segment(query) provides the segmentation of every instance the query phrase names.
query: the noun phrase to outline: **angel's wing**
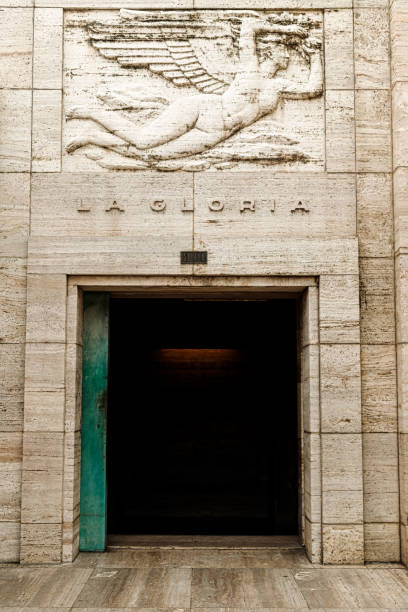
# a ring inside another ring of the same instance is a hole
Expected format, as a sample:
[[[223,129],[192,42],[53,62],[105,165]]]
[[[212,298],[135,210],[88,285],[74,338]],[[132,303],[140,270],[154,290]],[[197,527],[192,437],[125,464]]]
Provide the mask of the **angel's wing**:
[[[193,86],[203,93],[223,94],[230,84],[210,74],[201,63],[191,43],[192,38],[216,38],[216,33],[205,33],[208,25],[198,21],[188,21],[179,16],[169,16],[148,11],[121,11],[121,22],[108,24],[95,22],[88,25],[88,32],[93,46],[105,57],[116,60],[122,66],[138,68],[147,67],[151,72],[159,74],[177,86]]]

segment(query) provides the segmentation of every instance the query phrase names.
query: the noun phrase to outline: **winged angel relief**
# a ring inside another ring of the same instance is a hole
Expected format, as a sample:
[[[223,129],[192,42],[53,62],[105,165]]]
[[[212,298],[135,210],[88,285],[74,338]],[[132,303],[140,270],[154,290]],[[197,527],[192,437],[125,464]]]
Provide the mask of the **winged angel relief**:
[[[77,106],[67,113],[67,120],[77,119],[93,121],[99,128],[71,140],[66,147],[69,154],[86,145],[95,145],[99,152],[87,155],[103,166],[113,169],[204,170],[214,165],[218,168],[231,167],[240,160],[278,163],[282,161],[302,161],[302,153],[287,146],[294,143],[285,136],[278,122],[268,123],[268,129],[275,133],[260,135],[251,133],[244,142],[257,141],[256,146],[248,148],[236,138],[237,134],[246,130],[267,116],[273,118],[283,99],[307,100],[321,96],[323,85],[321,43],[315,34],[318,25],[306,14],[287,13],[271,14],[255,11],[218,11],[218,18],[210,20],[197,11],[133,11],[121,10],[119,20],[109,23],[93,22],[86,25],[90,42],[103,56],[129,69],[149,71],[172,84],[173,88],[185,89],[185,93],[170,102],[162,96],[133,96],[108,91],[98,96],[104,103],[117,108],[94,110]],[[229,61],[230,71],[211,70],[207,65],[217,50]],[[304,79],[295,76],[289,79],[285,73],[293,56],[302,68]],[[271,137],[282,145],[273,149],[274,155],[265,154],[262,145]],[[148,119],[143,113],[148,109]]]

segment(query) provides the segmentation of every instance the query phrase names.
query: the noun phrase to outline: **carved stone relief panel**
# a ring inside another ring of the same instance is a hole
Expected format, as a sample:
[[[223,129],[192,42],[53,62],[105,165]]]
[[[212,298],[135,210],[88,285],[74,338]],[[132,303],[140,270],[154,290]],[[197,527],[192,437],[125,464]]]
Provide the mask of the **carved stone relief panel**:
[[[291,12],[238,10],[177,11],[173,10],[111,10],[107,11],[67,11],[65,15],[64,70],[64,171],[127,170],[183,171],[260,170],[265,169],[319,171],[324,170],[324,114],[322,52],[322,11]]]

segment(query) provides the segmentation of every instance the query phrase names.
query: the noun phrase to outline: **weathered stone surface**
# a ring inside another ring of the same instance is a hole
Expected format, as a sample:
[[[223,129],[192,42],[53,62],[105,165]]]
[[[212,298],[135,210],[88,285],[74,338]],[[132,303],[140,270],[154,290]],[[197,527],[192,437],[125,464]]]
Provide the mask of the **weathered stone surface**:
[[[304,433],[304,460],[305,464],[304,485],[305,491],[309,492],[312,495],[318,495],[320,498],[321,492],[321,457],[320,438],[319,434],[314,434]],[[316,521],[317,517],[310,517],[311,520]]]
[[[397,253],[399,249],[403,247],[408,247],[408,168],[399,167],[394,174],[394,222],[395,250]]]
[[[358,174],[357,179],[357,231],[360,248],[360,257],[391,257],[393,253],[393,223],[392,200],[392,179],[390,174],[370,174]]]
[[[79,518],[80,500],[80,472],[81,450],[81,431],[73,433],[66,433],[64,441],[64,488],[63,511],[63,523],[72,523]]]
[[[24,373],[24,355],[25,349],[23,344],[0,344],[0,430],[4,432],[17,432],[22,430],[23,424]]]
[[[34,15],[34,48],[33,71],[33,87],[37,89],[62,89],[62,68],[63,56],[62,52],[63,42],[63,9],[59,8],[36,8]]]
[[[397,346],[397,359],[398,373],[397,377],[398,385],[398,429],[403,435],[408,433],[408,343],[399,343]],[[408,490],[408,481],[407,483],[407,492]],[[407,506],[407,513],[408,511],[408,504]],[[408,475],[408,469],[407,471],[407,477]]]
[[[64,433],[24,432],[24,454],[23,463],[21,519],[23,523],[40,523],[44,524],[61,523],[61,516],[62,512],[61,503],[63,488],[63,456],[64,450],[63,443]]]
[[[391,65],[391,75],[393,84],[398,81],[408,81],[408,8],[403,0],[402,2],[390,2],[391,31],[392,60]]]
[[[360,332],[359,321],[360,317],[359,306],[359,279],[358,275],[354,275],[340,276],[342,275],[330,276],[323,275],[320,277],[319,290],[320,340],[321,343],[350,343],[359,342],[360,338]]]
[[[323,563],[332,564],[364,564],[364,540],[363,525],[323,525]]]
[[[354,14],[355,67],[356,81],[356,87],[359,89],[389,89],[390,79],[389,59],[390,55],[389,42],[389,18],[388,7],[383,8],[356,8]]]
[[[0,257],[0,344],[22,343],[25,341],[26,323],[26,259],[17,258],[13,258]]]
[[[353,91],[342,91],[330,90],[326,92],[326,164],[328,172],[353,172],[355,169],[355,128],[354,124],[355,114],[354,110],[355,106]]]
[[[321,413],[321,428],[323,432],[337,433],[346,432],[361,432],[361,390],[360,367],[360,348],[358,344],[349,345],[343,344],[320,345],[320,391]]]
[[[364,536],[365,558],[366,562],[400,562],[400,536],[398,523],[374,523],[374,524],[364,524]]]
[[[362,444],[361,435],[357,434],[322,434],[322,481],[323,493],[327,491],[362,491]]]
[[[408,343],[408,261],[408,253],[402,252],[395,258],[396,291],[396,314],[397,336],[399,343]]]
[[[396,353],[394,345],[361,345],[361,352],[362,409],[363,432],[397,432],[397,401],[396,368]]]
[[[319,384],[320,380],[319,373],[319,367],[320,353],[318,345],[309,345],[302,350],[301,365],[301,372],[302,378],[301,383],[303,419],[303,424],[305,432],[320,432],[320,391]]]
[[[363,522],[363,493],[361,489],[358,491],[327,491],[323,493],[322,508],[323,524],[357,524]]]
[[[304,293],[302,297],[301,319],[300,324],[301,342],[301,346],[305,347],[311,344],[318,344],[319,340],[319,289],[316,287],[309,287]]]
[[[27,90],[12,90],[0,89],[0,131],[2,134],[2,140],[0,144],[0,172],[28,172],[30,168],[31,140],[31,91]]]
[[[2,195],[0,203],[0,256],[9,257],[20,257],[25,258],[27,255],[27,243],[29,228],[30,198],[30,176],[25,173],[0,173],[0,191]]]
[[[32,343],[50,342],[51,343],[65,342],[66,308],[66,276],[62,274],[59,275],[55,274],[41,275],[31,274],[27,276],[27,329],[26,336],[27,342]]]
[[[361,330],[361,344],[394,344],[395,340],[394,297],[394,264],[392,258],[360,258],[360,266]]]
[[[155,239],[177,243],[183,239],[186,244],[174,253],[179,260],[179,250],[187,250],[191,248],[193,217],[191,210],[193,201],[193,176],[189,174],[174,175],[146,173],[136,174],[122,172],[108,175],[102,173],[90,174],[41,174],[33,177],[31,230],[32,236],[62,236],[104,237],[133,236],[143,243],[147,243],[150,235],[154,246],[159,252],[161,246],[154,244]],[[63,200],[59,196],[61,192],[65,193]],[[108,246],[113,241],[105,241]],[[189,209],[183,212],[183,208]]]
[[[24,429],[27,431],[50,431],[61,432],[64,428],[64,416],[65,394],[63,389],[48,391],[38,391],[26,389],[24,396]]]
[[[322,560],[321,550],[322,542],[321,526],[320,522],[318,523],[311,523],[306,517],[305,522],[305,531],[304,535],[305,539],[305,546],[309,559],[314,563],[320,563]]]
[[[353,14],[352,10],[327,10],[324,14],[325,40],[325,76],[327,89],[354,89],[353,22]]]
[[[65,431],[72,432],[80,430],[81,424],[82,381],[82,347],[77,344],[67,344],[66,357],[66,383],[65,406]]]
[[[60,172],[61,166],[61,124],[62,102],[62,94],[61,90],[35,90],[33,93],[33,121],[32,144],[32,172]]]
[[[26,391],[46,392],[64,390],[65,356],[65,345],[52,343],[36,343],[32,344],[28,343],[26,346],[26,362],[25,375]]]
[[[357,172],[390,172],[392,168],[391,149],[391,99],[389,90],[357,90],[355,99],[356,109],[356,156]]]
[[[82,345],[83,323],[83,291],[76,284],[68,284],[67,301],[67,311],[66,334],[66,342]]]
[[[22,434],[18,432],[14,433],[9,432],[5,433],[0,433],[0,522],[20,522],[21,485],[22,453]]]
[[[0,12],[0,88],[6,88],[27,89],[31,88],[32,78],[32,51],[33,29],[33,10],[30,8],[3,8]]]
[[[399,510],[398,457],[398,446],[397,433],[365,433],[363,437],[363,454],[364,496],[364,521],[368,523],[398,522]]]
[[[0,522],[0,562],[7,563],[20,561],[20,522]]]
[[[62,528],[61,524],[21,524],[21,554],[20,559],[21,563],[57,563],[61,562]]]
[[[408,82],[398,82],[394,85],[392,98],[393,120],[393,162],[394,168],[408,165]]]

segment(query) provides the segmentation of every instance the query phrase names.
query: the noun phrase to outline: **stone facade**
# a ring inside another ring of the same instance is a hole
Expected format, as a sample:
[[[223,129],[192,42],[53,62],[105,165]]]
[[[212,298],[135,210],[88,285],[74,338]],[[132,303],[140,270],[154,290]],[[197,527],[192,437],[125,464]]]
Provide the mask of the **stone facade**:
[[[83,290],[214,294],[291,292],[299,296],[299,405],[304,466],[302,482],[302,537],[311,560],[331,564],[408,561],[408,318],[408,0],[238,0],[0,0],[0,149],[0,264],[0,562],[71,562],[78,552],[81,418],[82,300]],[[208,250],[208,265],[181,265],[180,250]]]

